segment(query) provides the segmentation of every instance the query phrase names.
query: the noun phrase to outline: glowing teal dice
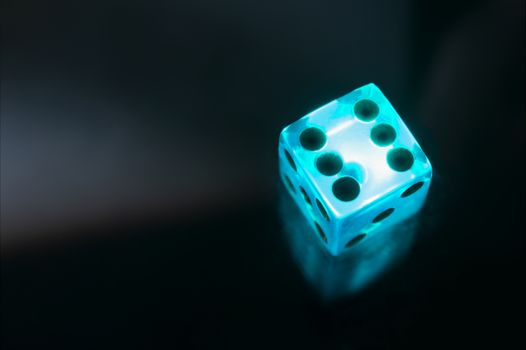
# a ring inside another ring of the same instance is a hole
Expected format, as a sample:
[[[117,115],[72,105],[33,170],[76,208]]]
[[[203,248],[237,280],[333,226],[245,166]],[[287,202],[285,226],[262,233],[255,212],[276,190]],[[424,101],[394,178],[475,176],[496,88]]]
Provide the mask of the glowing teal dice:
[[[387,226],[396,224],[418,212],[425,201],[432,177],[432,166],[416,140],[385,96],[375,84],[368,84],[312,112],[285,128],[280,135],[279,148],[280,173],[285,185],[317,233],[323,245],[334,255],[342,253],[359,242],[367,239]]]

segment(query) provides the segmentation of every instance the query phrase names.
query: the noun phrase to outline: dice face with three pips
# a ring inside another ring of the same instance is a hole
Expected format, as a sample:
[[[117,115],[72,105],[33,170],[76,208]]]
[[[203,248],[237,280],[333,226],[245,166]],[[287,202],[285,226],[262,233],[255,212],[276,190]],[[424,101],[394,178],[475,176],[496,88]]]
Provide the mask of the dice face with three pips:
[[[286,187],[317,233],[324,246],[334,255],[344,252],[361,241],[365,241],[386,227],[400,222],[418,212],[425,201],[432,177],[432,167],[422,149],[395,110],[376,85],[368,84],[312,112],[285,128],[280,135],[279,150],[279,160],[281,177]]]

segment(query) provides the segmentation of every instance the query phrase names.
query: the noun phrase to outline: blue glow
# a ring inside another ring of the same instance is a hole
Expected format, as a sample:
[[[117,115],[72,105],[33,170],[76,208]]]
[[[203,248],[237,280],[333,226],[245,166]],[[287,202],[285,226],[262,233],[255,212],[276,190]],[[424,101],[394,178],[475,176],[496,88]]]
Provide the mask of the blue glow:
[[[301,271],[304,277],[317,293],[325,302],[351,295],[364,289],[394,267],[401,263],[413,244],[419,221],[419,216],[415,215],[395,225],[390,225],[378,230],[373,237],[368,239],[366,244],[362,241],[339,256],[332,256],[325,248],[323,243],[316,238],[316,233],[287,193],[283,189],[280,193],[280,217],[284,228],[283,232],[289,246],[293,259]]]
[[[280,169],[281,174],[288,177],[296,191],[289,191],[312,227],[318,224],[322,229],[327,241],[324,245],[333,256],[346,251],[345,245],[356,236],[365,233],[367,236],[364,242],[369,241],[375,232],[396,224],[410,217],[420,209],[425,201],[432,177],[432,166],[416,140],[393,107],[376,85],[368,84],[312,112],[285,128],[280,135],[279,149]],[[342,201],[333,194],[332,187],[336,179],[349,175],[361,185],[359,195],[352,201]],[[342,170],[334,176],[322,175],[315,166],[317,158],[327,152],[337,153],[342,159],[344,164]],[[302,147],[299,136],[306,129],[311,127],[318,128],[326,134],[326,141],[320,149],[312,150]],[[371,138],[371,129],[378,124],[386,124],[392,127],[396,134],[394,141],[386,146],[380,146]],[[411,154],[413,160],[408,170],[400,170],[388,162],[389,151],[399,148],[407,149]],[[357,103],[363,100],[371,100],[379,113],[373,119],[358,118],[356,108]],[[380,223],[372,224],[372,220],[380,213],[389,208],[395,208],[394,213]],[[418,182],[423,182],[423,186],[413,194],[407,197],[400,196],[409,187]],[[316,199],[320,201],[327,212],[329,220],[326,220],[315,205]],[[310,200],[310,205],[299,193],[300,186],[304,188]],[[284,156],[286,149],[296,166],[296,171]]]

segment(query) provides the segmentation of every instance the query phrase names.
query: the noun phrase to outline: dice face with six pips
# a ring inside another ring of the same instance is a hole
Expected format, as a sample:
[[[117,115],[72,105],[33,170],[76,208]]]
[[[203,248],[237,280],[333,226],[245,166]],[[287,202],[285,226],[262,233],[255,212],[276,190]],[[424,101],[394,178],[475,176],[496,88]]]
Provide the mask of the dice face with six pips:
[[[425,201],[432,177],[432,166],[420,146],[388,100],[374,84],[368,84],[312,112],[285,128],[280,135],[279,150],[280,173],[284,184],[316,231],[323,244],[334,255],[341,253],[389,225],[393,225],[415,214],[422,206]]]

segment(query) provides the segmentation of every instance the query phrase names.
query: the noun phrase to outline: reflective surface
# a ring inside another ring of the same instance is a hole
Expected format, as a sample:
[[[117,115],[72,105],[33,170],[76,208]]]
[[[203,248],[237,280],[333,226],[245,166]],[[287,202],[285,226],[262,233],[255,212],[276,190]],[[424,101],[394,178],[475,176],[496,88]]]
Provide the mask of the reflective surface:
[[[526,190],[525,55],[524,0],[460,1],[456,0],[286,1],[228,1],[4,0],[1,12],[2,24],[0,130],[0,214],[2,261],[1,349],[214,349],[368,350],[373,349],[516,349],[525,341],[523,324]],[[276,146],[280,131],[299,117],[367,82],[376,81],[391,101],[432,162],[435,175],[409,254],[364,288],[331,303],[320,302],[320,294],[306,278],[291,252],[278,210]]]
[[[317,237],[318,233],[307,220],[289,194],[283,186],[279,186],[280,196],[280,218],[283,228],[283,233],[287,241],[294,260],[304,277],[315,290],[323,302],[331,302],[340,298],[349,297],[365,288],[391,269],[396,267],[409,253],[419,226],[419,216],[415,215],[393,225],[385,226],[377,230],[373,236],[356,242],[345,250],[341,255],[335,256],[329,253]]]

